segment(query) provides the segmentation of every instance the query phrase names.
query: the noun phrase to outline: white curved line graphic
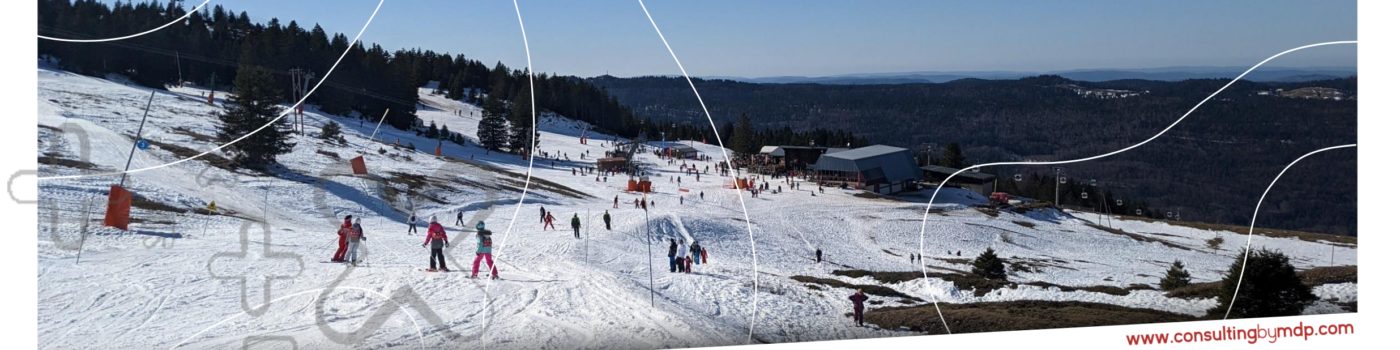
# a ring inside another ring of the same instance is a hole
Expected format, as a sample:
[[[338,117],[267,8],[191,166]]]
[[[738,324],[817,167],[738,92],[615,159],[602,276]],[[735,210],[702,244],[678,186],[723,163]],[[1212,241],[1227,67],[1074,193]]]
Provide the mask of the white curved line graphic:
[[[303,291],[277,298],[261,305],[258,307],[264,307],[276,302],[300,295],[324,291],[328,289],[348,289],[364,291],[381,297],[393,303],[410,318],[418,331],[420,340],[420,349],[426,349],[424,337],[421,327],[411,313],[401,304],[391,298],[373,290],[357,287],[336,287],[334,288],[322,288]],[[171,350],[175,349],[204,333],[239,316],[246,315],[246,310],[228,317],[216,323],[185,339],[169,348]]]
[[[78,43],[98,43],[103,42],[116,41],[133,38],[145,35],[163,29],[180,21],[184,20],[204,6],[210,1],[206,0],[203,3],[187,12],[186,14],[170,22],[156,28],[143,32],[122,37],[99,39],[71,39],[50,37],[42,35],[37,35],[38,38],[56,41]]]
[[[520,27],[527,57],[527,77],[530,91],[532,119],[532,131],[530,135],[529,159],[526,171],[525,183],[522,187],[521,195],[506,231],[501,238],[501,246],[493,249],[500,251],[504,246],[504,242],[512,230],[529,188],[532,177],[533,163],[537,152],[536,139],[538,116],[535,105],[535,95],[533,87],[533,79],[534,73],[529,50],[528,41],[517,1],[512,0]],[[484,346],[486,342],[486,325],[490,302],[490,289],[494,284],[495,279],[489,279],[485,282],[483,298],[487,301],[482,304],[481,321],[482,332],[479,340]],[[493,276],[496,275],[496,266],[500,260],[494,260],[487,266]]]
[[[1198,103],[1173,123],[1155,135],[1134,145],[1115,151],[1095,156],[1070,160],[1042,162],[1001,162],[980,164],[961,169],[950,175],[940,183],[931,196],[924,212],[919,238],[919,251],[921,255],[924,251],[926,227],[929,211],[937,194],[948,180],[961,173],[971,169],[985,166],[1008,165],[1048,165],[1074,163],[1098,159],[1121,153],[1136,148],[1154,140],[1173,128],[1198,108],[1218,94],[1257,68],[1277,57],[1296,51],[1313,47],[1342,44],[1357,44],[1359,41],[1337,41],[1312,44],[1290,49],[1274,55],[1260,62],[1247,70]],[[928,281],[927,266],[921,266],[924,276],[925,288],[930,291],[930,295],[946,331],[951,334],[950,330],[942,315],[935,298],[932,297],[931,286]]]
[[[745,221],[751,244],[751,252],[753,267],[753,284],[754,288],[753,301],[753,310],[751,314],[748,341],[752,343],[754,330],[758,308],[758,297],[759,293],[756,251],[756,246],[752,229],[752,225],[743,198],[743,193],[738,184],[738,176],[737,171],[731,176],[731,180],[734,184],[735,190],[744,213]],[[647,10],[642,0],[638,0],[644,12],[680,69],[683,75],[695,94],[707,118],[716,134],[716,140],[729,167],[734,164],[724,146],[716,126],[701,97],[693,83],[661,32]]]
[[[1313,151],[1302,156],[1287,165],[1275,178],[1269,185],[1261,196],[1256,206],[1251,220],[1247,238],[1247,242],[1241,265],[1241,278],[1237,283],[1234,293],[1223,319],[1227,319],[1232,309],[1236,299],[1244,277],[1243,272],[1246,267],[1249,256],[1249,251],[1251,248],[1252,236],[1255,226],[1255,222],[1258,216],[1259,210],[1264,200],[1268,193],[1275,184],[1293,165],[1306,158],[1314,154],[1326,151],[1343,148],[1357,147],[1357,144],[1348,144],[1325,148]]]
[[[380,0],[374,11],[346,50],[340,56],[327,73],[298,101],[266,124],[251,132],[229,142],[196,155],[168,163],[139,169],[96,174],[38,177],[37,180],[52,180],[119,175],[139,172],[167,167],[195,159],[219,150],[238,142],[273,125],[288,114],[293,111],[318,89],[334,71],[338,65],[359,40],[362,35],[374,18],[384,1]]]

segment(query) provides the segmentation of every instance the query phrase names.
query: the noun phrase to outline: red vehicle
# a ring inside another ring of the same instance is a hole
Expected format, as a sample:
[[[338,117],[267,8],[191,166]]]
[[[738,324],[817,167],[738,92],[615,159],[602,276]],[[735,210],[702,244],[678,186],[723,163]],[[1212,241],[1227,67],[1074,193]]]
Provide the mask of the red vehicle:
[[[990,199],[992,203],[999,204],[1009,204],[1010,194],[1003,192],[996,192],[991,194],[988,198]]]

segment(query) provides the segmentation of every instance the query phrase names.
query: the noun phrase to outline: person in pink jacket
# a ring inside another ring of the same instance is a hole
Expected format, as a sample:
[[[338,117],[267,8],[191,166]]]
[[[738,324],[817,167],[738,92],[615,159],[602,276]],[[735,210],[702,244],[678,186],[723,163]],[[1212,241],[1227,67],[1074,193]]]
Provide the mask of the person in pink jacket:
[[[430,267],[428,271],[437,271],[450,272],[445,262],[443,252],[443,248],[450,246],[445,230],[438,222],[435,215],[430,218],[430,223],[426,239],[423,245],[425,248],[431,243]],[[439,264],[441,267],[440,271],[438,268]]]

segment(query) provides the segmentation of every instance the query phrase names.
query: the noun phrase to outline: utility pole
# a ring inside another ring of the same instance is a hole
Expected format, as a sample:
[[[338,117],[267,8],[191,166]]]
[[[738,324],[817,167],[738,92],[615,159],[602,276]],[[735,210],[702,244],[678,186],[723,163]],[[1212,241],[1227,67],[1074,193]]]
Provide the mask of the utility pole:
[[[176,51],[175,55],[177,66],[178,85],[183,88],[183,80],[182,71],[179,53],[180,52]]]
[[[1060,167],[1054,167],[1055,177],[1055,205],[1058,209],[1059,205],[1059,187],[1060,183],[1064,181],[1061,175],[1063,169]]]
[[[131,161],[134,156],[134,152],[141,141],[141,136],[151,103],[153,99],[155,92],[153,89],[150,96],[148,99],[148,103],[145,110],[143,113],[141,124],[138,126],[138,130],[136,134],[136,141],[134,142],[129,154],[128,160],[123,171],[119,186],[124,186],[124,182],[127,176],[126,172],[130,167]]]

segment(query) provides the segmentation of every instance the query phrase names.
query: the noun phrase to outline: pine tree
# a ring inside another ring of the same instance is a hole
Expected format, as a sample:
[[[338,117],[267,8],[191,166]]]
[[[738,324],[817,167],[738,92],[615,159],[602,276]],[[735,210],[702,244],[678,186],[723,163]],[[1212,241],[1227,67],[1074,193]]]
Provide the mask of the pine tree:
[[[1319,298],[1312,293],[1311,288],[1303,284],[1289,258],[1281,252],[1262,249],[1248,252],[1247,269],[1243,268],[1246,263],[1246,252],[1242,251],[1237,255],[1227,275],[1221,281],[1218,293],[1219,305],[1208,312],[1212,315],[1223,315],[1228,308],[1230,317],[1243,318],[1285,316],[1301,314],[1305,307]]]
[[[223,111],[219,116],[221,124],[217,135],[221,142],[230,142],[245,135],[249,136],[232,145],[227,149],[234,154],[234,161],[247,168],[260,170],[276,162],[276,156],[290,152],[296,144],[289,142],[292,131],[284,118],[274,122],[282,108],[278,105],[280,93],[270,72],[260,67],[245,65],[240,67],[234,82],[234,94],[227,99],[223,106]],[[269,123],[274,124],[259,131],[256,131]]]
[[[439,136],[438,132],[438,128],[435,121],[430,121],[430,124],[427,130],[425,131],[423,137],[431,139],[437,139]]]
[[[508,140],[507,120],[504,115],[483,111],[483,117],[479,123],[477,135],[482,146],[488,150],[500,150],[507,146]],[[486,104],[500,103],[494,100],[488,100]]]
[[[966,167],[966,160],[962,153],[960,145],[955,142],[951,142],[944,149],[943,157],[939,161],[939,165],[941,166],[959,169]]]
[[[1167,272],[1165,277],[1160,280],[1159,285],[1162,290],[1169,290],[1184,287],[1190,284],[1191,276],[1189,272],[1185,270],[1184,265],[1180,260],[1175,260]]]
[[[534,128],[534,120],[530,105],[531,103],[529,91],[524,86],[515,96],[511,104],[509,111],[510,130],[509,139],[509,147],[512,152],[521,153],[525,152],[529,145]]]
[[[340,124],[334,121],[330,121],[322,126],[319,138],[323,140],[335,141],[340,144],[345,144],[346,142],[342,135]]]
[[[726,146],[735,152],[740,153],[752,153],[751,149],[754,148],[752,144],[754,137],[754,132],[749,117],[745,114],[741,114],[740,118],[731,135]]]
[[[977,275],[988,279],[1003,280],[1007,278],[1003,261],[996,255],[993,249],[989,248],[974,260],[972,272]]]

